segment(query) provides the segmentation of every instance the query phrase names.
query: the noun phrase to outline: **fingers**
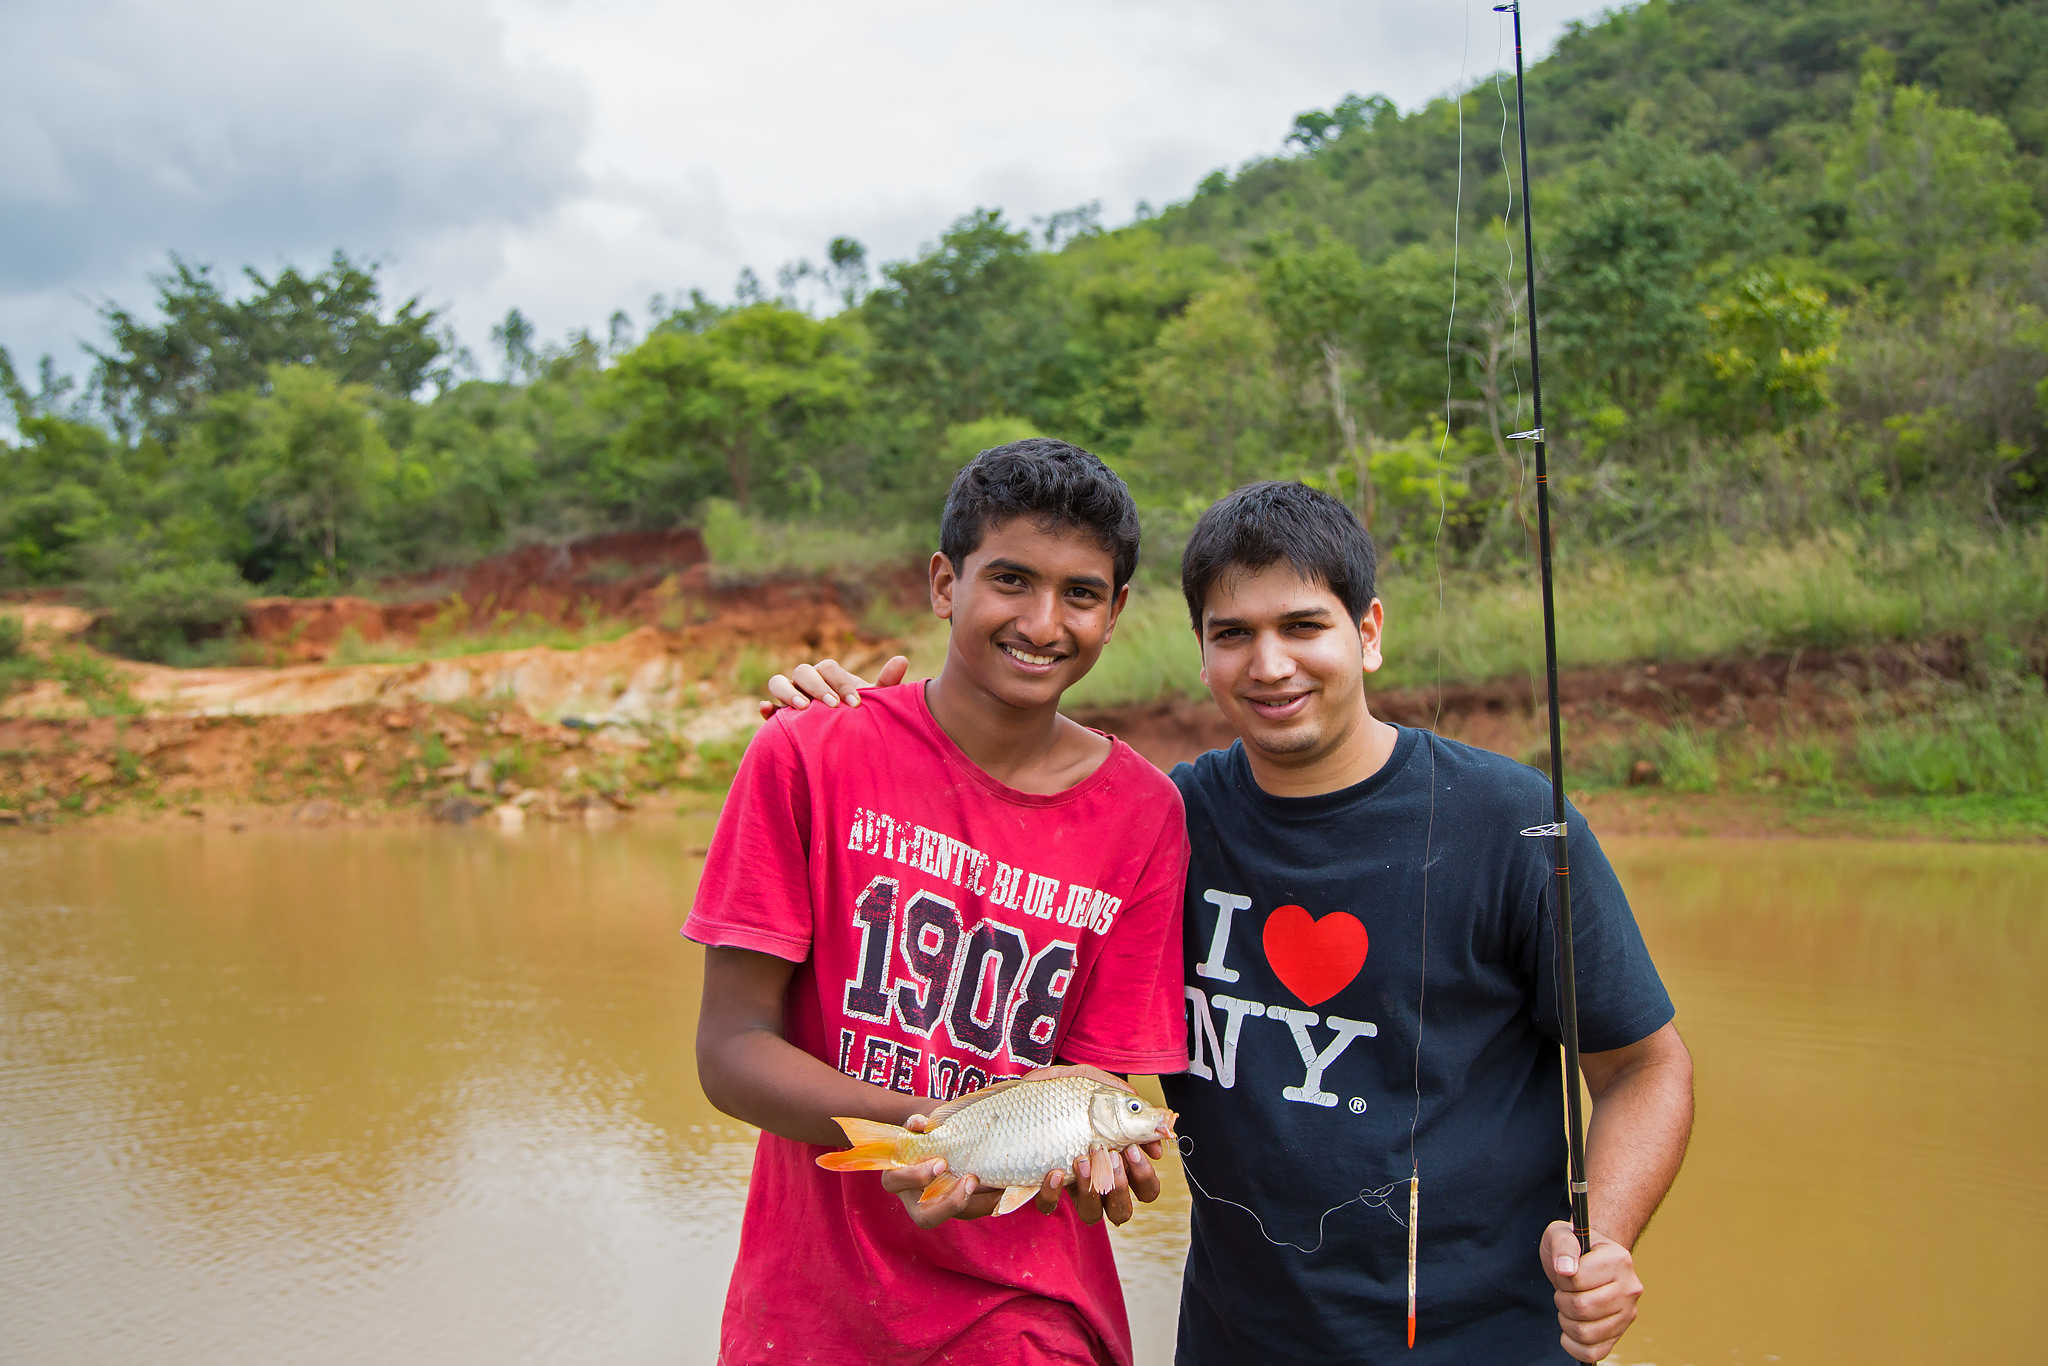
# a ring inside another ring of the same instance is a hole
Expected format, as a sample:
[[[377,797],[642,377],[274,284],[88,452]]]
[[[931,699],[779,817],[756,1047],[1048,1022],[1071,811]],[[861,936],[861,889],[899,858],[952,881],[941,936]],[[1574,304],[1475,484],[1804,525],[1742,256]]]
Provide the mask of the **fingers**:
[[[1047,1173],[1034,1200],[1035,1207],[1040,1214],[1049,1215],[1057,1212],[1061,1193],[1068,1183],[1069,1178],[1066,1172],[1056,1169]]]
[[[1547,1227],[1542,1244],[1544,1267],[1555,1288],[1554,1301],[1558,1311],[1561,1345],[1577,1360],[1596,1363],[1610,1353],[1636,1317],[1638,1302],[1644,1290],[1629,1250],[1594,1230],[1588,1251],[1581,1255],[1569,1226],[1559,1222]]]
[[[772,676],[768,684],[769,699],[758,704],[764,719],[771,717],[775,711],[787,707],[800,710],[808,706],[808,700],[798,692],[788,675],[779,673]]]
[[[1078,1217],[1084,1225],[1094,1225],[1100,1223],[1105,1214],[1103,1197],[1092,1189],[1092,1178],[1097,1154],[1091,1150],[1076,1159],[1072,1182],[1068,1188]]]
[[[842,699],[839,691],[826,681],[820,670],[824,668],[839,669],[835,661],[825,660],[815,665],[808,663],[798,665],[792,674],[792,681],[803,694],[830,707],[837,707]]]
[[[1545,1274],[1556,1289],[1563,1290],[1578,1271],[1579,1249],[1576,1235],[1570,1224],[1563,1221],[1553,1221],[1546,1227],[1539,1245],[1539,1257]]]
[[[907,674],[909,662],[906,656],[900,654],[892,657],[884,664],[879,672],[874,686],[886,687],[899,685]]]
[[[1150,1203],[1157,1200],[1161,1192],[1161,1181],[1146,1149],[1157,1149],[1158,1144],[1133,1145],[1124,1150],[1122,1156],[1128,1179],[1130,1196],[1139,1202]]]
[[[883,1190],[892,1194],[908,1194],[914,1197],[947,1169],[943,1159],[934,1159],[917,1165],[887,1170],[880,1173],[879,1179]]]
[[[1116,1165],[1115,1185],[1102,1197],[1103,1212],[1112,1225],[1120,1226],[1130,1221],[1134,1210],[1132,1188],[1129,1181],[1125,1162],[1121,1154],[1112,1151],[1105,1156]]]
[[[845,700],[849,705],[858,705],[858,695],[861,690],[872,685],[847,669],[835,660],[828,659],[819,662],[815,670],[821,687],[827,689],[833,697]]]

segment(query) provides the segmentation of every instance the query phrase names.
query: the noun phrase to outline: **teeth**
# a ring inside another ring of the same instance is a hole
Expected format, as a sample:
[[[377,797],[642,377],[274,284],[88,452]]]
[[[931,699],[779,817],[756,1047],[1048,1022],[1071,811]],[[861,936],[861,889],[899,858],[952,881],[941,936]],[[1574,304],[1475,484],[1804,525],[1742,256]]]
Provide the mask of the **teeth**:
[[[1004,646],[1005,651],[1021,661],[1034,665],[1048,665],[1055,662],[1056,656],[1032,654],[1011,646]]]

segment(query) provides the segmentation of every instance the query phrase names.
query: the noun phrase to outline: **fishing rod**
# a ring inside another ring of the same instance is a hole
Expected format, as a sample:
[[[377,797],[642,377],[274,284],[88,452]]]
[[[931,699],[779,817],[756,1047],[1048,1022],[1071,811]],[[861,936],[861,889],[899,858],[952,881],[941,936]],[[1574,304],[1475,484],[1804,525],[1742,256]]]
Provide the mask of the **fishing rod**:
[[[1528,312],[1533,426],[1508,438],[1532,442],[1535,457],[1541,598],[1543,618],[1553,822],[1521,832],[1530,837],[1549,837],[1553,843],[1554,892],[1562,954],[1561,1026],[1567,1118],[1567,1158],[1572,1227],[1582,1254],[1591,1250],[1583,1123],[1580,1096],[1580,1056],[1562,752],[1546,440],[1542,407],[1524,82],[1523,46],[1519,0],[1493,6],[1494,12],[1512,15],[1515,53],[1517,127],[1520,152],[1525,289]]]

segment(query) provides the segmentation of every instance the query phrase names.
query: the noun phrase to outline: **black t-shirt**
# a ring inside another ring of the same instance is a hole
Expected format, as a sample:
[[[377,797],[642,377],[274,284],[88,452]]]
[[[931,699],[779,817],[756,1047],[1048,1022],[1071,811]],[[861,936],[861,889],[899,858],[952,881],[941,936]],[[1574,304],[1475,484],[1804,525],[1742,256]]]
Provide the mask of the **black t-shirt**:
[[[1354,788],[1309,798],[1273,798],[1257,788],[1240,743],[1172,771],[1186,805],[1192,849],[1186,920],[1190,1071],[1162,1080],[1187,1144],[1193,1214],[1176,1356],[1181,1366],[1316,1363],[1514,1363],[1563,1361],[1551,1289],[1536,1255],[1545,1224],[1568,1215],[1559,1033],[1560,1002],[1549,838],[1522,834],[1552,818],[1547,778],[1512,759],[1404,728],[1385,767]],[[1674,1013],[1611,868],[1576,811],[1568,813],[1581,1048],[1588,1052],[1624,1047],[1656,1031]],[[1411,1126],[1420,1179],[1418,1336],[1412,1353],[1405,1343]],[[1385,1203],[1341,1202],[1380,1189]]]

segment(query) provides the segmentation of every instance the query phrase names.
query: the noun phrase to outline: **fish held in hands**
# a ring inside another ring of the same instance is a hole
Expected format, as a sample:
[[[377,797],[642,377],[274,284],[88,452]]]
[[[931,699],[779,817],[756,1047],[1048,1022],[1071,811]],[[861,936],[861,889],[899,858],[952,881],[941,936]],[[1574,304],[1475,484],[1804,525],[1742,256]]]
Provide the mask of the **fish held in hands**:
[[[1005,1188],[996,1213],[1008,1213],[1032,1199],[1049,1171],[1072,1170],[1080,1157],[1091,1154],[1090,1188],[1104,1195],[1114,1186],[1115,1173],[1108,1155],[1136,1143],[1172,1138],[1175,1112],[1151,1104],[1131,1092],[1085,1075],[1005,1080],[942,1105],[928,1117],[926,1133],[916,1133],[897,1125],[854,1117],[835,1117],[852,1147],[818,1157],[819,1166],[836,1171],[892,1170],[940,1158],[948,1169],[923,1189],[920,1204],[940,1200],[969,1174],[985,1185]]]

